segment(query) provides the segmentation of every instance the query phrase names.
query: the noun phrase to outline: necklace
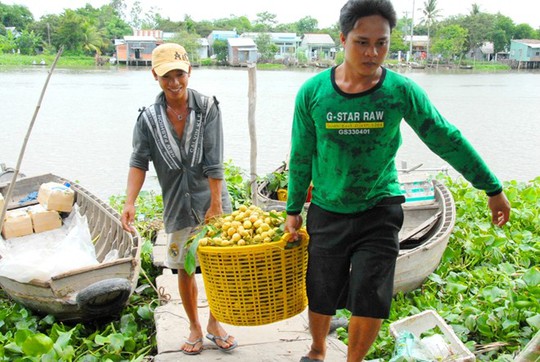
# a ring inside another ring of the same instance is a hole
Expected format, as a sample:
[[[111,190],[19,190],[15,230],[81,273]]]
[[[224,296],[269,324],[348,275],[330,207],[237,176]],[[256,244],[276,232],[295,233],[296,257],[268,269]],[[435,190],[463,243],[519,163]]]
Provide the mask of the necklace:
[[[183,119],[183,118],[182,114],[178,114],[173,108],[168,105],[167,104],[167,108],[171,110],[171,112],[175,114],[177,118],[178,121],[182,121]]]

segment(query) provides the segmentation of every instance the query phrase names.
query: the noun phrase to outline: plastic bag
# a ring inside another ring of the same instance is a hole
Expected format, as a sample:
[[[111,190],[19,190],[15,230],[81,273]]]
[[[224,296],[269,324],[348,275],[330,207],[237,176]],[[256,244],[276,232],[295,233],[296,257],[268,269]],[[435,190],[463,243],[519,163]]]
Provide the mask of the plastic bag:
[[[447,361],[452,354],[449,345],[441,334],[435,334],[431,336],[420,339],[412,333],[408,331],[403,331],[398,336],[392,358],[389,362],[428,362]]]
[[[434,360],[425,352],[422,344],[420,340],[412,333],[408,331],[403,331],[405,332],[400,333],[397,338],[393,355],[389,362],[433,362]]]
[[[86,216],[81,216],[76,205],[68,217],[64,220],[64,224],[61,228],[41,233],[13,239],[5,241],[2,256],[0,260],[0,275],[24,283],[36,279],[44,282],[56,275],[80,268],[100,264],[97,260],[94,246],[92,242]]]
[[[421,341],[422,347],[427,354],[435,361],[443,361],[447,359],[452,354],[449,345],[443,337],[442,335],[438,334],[434,334],[434,335],[427,337],[422,338]]]

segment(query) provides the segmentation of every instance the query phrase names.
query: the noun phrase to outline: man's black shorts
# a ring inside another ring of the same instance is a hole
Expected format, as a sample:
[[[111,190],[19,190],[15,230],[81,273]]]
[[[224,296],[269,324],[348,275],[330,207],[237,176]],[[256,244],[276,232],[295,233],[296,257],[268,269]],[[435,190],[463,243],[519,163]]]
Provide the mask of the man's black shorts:
[[[399,249],[399,239],[398,235],[403,223],[403,211],[401,205],[383,202],[372,208],[357,214],[340,214],[326,211],[312,203],[309,208],[307,216],[307,230],[310,236],[307,278],[307,290],[309,309],[314,312],[326,315],[334,315],[337,309],[347,308],[355,316],[388,319],[392,298],[395,267]]]

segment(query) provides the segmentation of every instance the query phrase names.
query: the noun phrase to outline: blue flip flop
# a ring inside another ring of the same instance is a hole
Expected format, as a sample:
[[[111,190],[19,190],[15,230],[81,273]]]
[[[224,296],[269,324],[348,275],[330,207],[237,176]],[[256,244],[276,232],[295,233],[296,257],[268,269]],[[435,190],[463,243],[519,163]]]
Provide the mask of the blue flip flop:
[[[225,343],[230,343],[226,341],[231,337],[228,334],[223,337],[214,335],[210,333],[206,334],[206,338],[213,342],[218,348],[220,350],[224,352],[229,352],[236,348],[238,344],[236,340],[234,340],[230,346],[226,348],[220,346],[217,342],[217,340],[219,340]]]

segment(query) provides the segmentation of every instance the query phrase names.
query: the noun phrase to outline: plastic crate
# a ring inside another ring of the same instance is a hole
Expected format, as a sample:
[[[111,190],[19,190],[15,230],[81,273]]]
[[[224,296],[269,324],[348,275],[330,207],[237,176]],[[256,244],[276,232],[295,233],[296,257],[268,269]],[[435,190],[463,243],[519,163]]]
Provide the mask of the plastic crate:
[[[408,331],[414,334],[417,338],[421,339],[423,333],[428,332],[434,328],[438,327],[443,334],[444,339],[448,343],[452,356],[443,361],[454,361],[461,362],[476,361],[475,355],[462,343],[453,330],[436,311],[428,310],[423,312],[397,321],[390,324],[389,328],[391,333],[394,338],[397,338],[401,332]]]
[[[427,174],[400,174],[399,179],[401,191],[405,197],[407,203],[414,203],[415,205],[422,204],[431,204],[435,202],[435,194],[434,185],[431,176]]]
[[[237,247],[199,246],[197,252],[210,309],[216,319],[224,323],[240,326],[254,326],[267,324],[286,319],[301,313],[307,307],[307,299],[305,283],[305,276],[307,268],[307,254],[308,236],[305,231],[301,231],[302,239],[296,244],[289,244],[285,237],[277,242]]]

